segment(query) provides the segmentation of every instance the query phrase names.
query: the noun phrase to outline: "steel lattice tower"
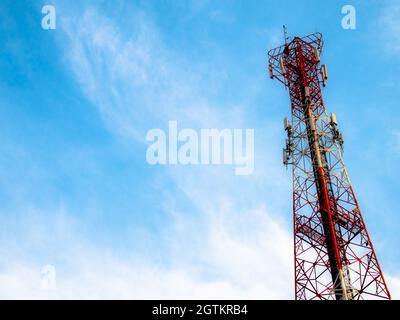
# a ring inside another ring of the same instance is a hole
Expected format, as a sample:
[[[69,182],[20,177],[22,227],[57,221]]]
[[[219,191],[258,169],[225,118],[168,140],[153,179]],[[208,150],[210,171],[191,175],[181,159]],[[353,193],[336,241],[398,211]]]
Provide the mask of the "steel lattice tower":
[[[285,31],[285,44],[269,51],[269,77],[277,79],[288,89],[291,103],[291,122],[285,117],[284,124],[287,135],[286,146],[283,152],[284,164],[292,164],[293,188],[295,278],[295,299],[332,299],[343,300],[377,298],[390,299],[390,295],[364,222],[341,155],[343,141],[342,136],[338,129],[335,115],[328,116],[324,104],[321,91],[321,83],[324,87],[328,76],[326,65],[320,65],[320,55],[323,45],[322,34],[316,33],[301,38],[296,37],[289,41]]]

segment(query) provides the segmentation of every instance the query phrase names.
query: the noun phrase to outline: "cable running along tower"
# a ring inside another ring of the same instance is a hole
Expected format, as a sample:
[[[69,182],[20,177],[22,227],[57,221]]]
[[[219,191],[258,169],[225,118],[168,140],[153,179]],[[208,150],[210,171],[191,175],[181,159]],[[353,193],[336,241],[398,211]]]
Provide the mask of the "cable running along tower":
[[[284,26],[285,44],[269,51],[269,74],[271,79],[277,79],[288,89],[291,105],[291,120],[284,118],[284,128],[287,134],[286,145],[283,151],[283,164],[292,166],[293,186],[294,240],[295,272],[295,299],[332,299],[343,300],[380,298],[390,300],[390,295],[364,222],[342,158],[343,137],[338,128],[336,116],[327,114],[322,97],[321,86],[325,86],[328,74],[326,65],[320,65],[320,56],[323,46],[323,39],[319,32],[301,38],[295,37],[290,41]]]

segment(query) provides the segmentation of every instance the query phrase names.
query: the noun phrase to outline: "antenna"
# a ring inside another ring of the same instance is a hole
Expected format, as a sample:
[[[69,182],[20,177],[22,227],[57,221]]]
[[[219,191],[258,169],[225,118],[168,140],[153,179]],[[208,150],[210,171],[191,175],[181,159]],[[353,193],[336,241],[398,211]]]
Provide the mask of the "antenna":
[[[284,24],[283,26],[284,38],[285,44],[287,44],[287,42],[289,39],[289,37],[287,33],[287,28]]]

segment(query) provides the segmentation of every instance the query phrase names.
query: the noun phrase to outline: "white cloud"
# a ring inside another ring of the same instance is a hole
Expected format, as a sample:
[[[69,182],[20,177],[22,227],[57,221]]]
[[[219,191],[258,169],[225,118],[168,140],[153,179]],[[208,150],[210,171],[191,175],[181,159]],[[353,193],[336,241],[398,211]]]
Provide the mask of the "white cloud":
[[[275,205],[266,207],[264,197],[268,191],[261,195],[256,192],[262,182],[258,176],[243,178],[234,177],[232,168],[220,167],[195,168],[183,167],[165,169],[165,177],[159,177],[155,184],[159,186],[163,195],[162,206],[169,215],[171,223],[164,228],[159,240],[167,245],[145,254],[134,253],[127,258],[113,253],[113,248],[103,248],[95,245],[95,239],[84,239],[75,227],[79,221],[65,223],[65,219],[30,224],[22,217],[19,226],[27,231],[22,235],[9,235],[10,243],[20,244],[19,255],[12,254],[13,248],[4,249],[6,260],[0,261],[0,298],[158,298],[243,299],[292,298],[292,241],[283,221],[279,221],[270,212],[277,211]],[[134,14],[135,25],[127,33],[94,9],[86,9],[81,17],[74,15],[74,19],[60,23],[66,35],[61,44],[67,51],[67,61],[77,82],[92,105],[96,107],[111,132],[124,140],[143,142],[146,130],[175,118],[187,127],[217,127],[222,126],[243,127],[246,119],[245,107],[233,106],[229,113],[224,112],[222,105],[208,101],[200,92],[206,81],[197,78],[193,61],[185,63],[185,58],[167,49],[156,30],[142,13]],[[51,291],[40,290],[40,270],[43,264],[53,264],[57,269],[57,290]],[[40,256],[28,260],[28,253],[32,248],[38,251],[55,250],[56,264]],[[264,171],[279,175],[274,169],[277,164],[262,152],[259,157],[266,161],[259,165],[260,177]],[[178,191],[163,190],[164,179],[173,181]],[[180,204],[184,197],[190,206],[183,210]],[[33,212],[29,215],[40,221],[40,214]],[[281,188],[278,178],[273,185],[275,190]],[[158,261],[155,257],[160,256],[167,257]]]
[[[391,275],[387,275],[385,278],[386,281],[390,292],[391,294],[391,298],[394,300],[400,300],[400,276]]]
[[[248,234],[248,225],[237,224],[237,213],[231,214],[231,208],[226,208],[230,210],[214,217],[218,221],[209,221],[206,225],[190,228],[199,221],[181,221],[192,217],[178,216],[178,220],[165,233],[172,235],[161,240],[169,241],[168,249],[169,263],[156,264],[152,256],[158,252],[128,257],[117,256],[108,248],[100,248],[92,245],[77,232],[73,223],[67,223],[58,217],[67,213],[57,213],[52,221],[41,221],[37,215],[35,220],[43,226],[38,233],[37,224],[31,225],[24,215],[20,215],[19,225],[28,232],[23,237],[11,237],[9,243],[15,243],[15,247],[11,244],[3,245],[0,278],[0,298],[23,299],[61,298],[66,299],[108,299],[182,299],[189,298],[208,299],[212,298],[245,299],[290,298],[291,276],[287,268],[280,267],[290,263],[291,259],[289,247],[291,242],[286,231],[267,214],[263,207],[250,212],[240,212],[245,218],[242,222],[248,219],[257,228]],[[37,243],[44,243],[49,246],[48,250],[58,249],[57,259],[63,262],[59,265],[50,261],[57,269],[56,280],[57,286],[55,290],[42,290],[41,285],[41,266],[50,262],[41,257],[30,260],[28,251],[37,247]],[[18,251],[24,251],[22,255],[10,254],[18,247]],[[193,242],[193,233],[200,238]]]

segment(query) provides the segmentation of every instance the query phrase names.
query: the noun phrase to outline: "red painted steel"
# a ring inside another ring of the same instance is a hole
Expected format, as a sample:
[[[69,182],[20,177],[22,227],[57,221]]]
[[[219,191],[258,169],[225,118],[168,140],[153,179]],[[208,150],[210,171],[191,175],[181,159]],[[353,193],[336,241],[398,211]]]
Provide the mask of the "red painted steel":
[[[295,37],[289,43],[285,40],[285,44],[269,51],[269,76],[278,80],[288,89],[291,103],[291,121],[285,130],[289,133],[285,152],[292,166],[293,189],[294,239],[295,271],[295,299],[366,299],[375,298],[390,299],[390,294],[387,287],[343,162],[341,153],[342,139],[336,126],[336,121],[327,115],[321,92],[321,84],[325,85],[326,74],[319,61],[323,46],[322,34],[316,33],[301,38]]]

